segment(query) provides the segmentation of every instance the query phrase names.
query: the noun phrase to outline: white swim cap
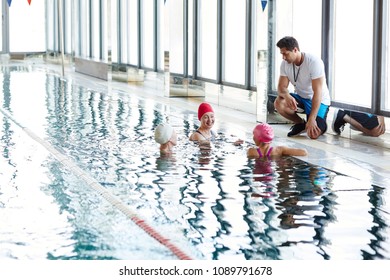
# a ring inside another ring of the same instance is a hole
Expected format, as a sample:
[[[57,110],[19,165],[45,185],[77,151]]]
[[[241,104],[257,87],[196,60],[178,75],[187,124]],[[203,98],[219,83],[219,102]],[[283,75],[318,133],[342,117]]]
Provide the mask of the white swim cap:
[[[165,123],[166,124],[160,124],[156,127],[155,132],[155,141],[160,144],[164,144],[168,142],[171,138],[174,130],[173,129],[169,124]]]

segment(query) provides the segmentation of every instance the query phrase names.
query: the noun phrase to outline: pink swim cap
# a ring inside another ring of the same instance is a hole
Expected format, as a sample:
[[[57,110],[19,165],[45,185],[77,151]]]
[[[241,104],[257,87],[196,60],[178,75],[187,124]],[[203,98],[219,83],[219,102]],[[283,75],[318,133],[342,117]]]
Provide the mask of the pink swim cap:
[[[273,128],[268,124],[266,123],[261,123],[257,125],[256,126],[253,131],[254,138],[259,142],[265,143],[269,143],[273,140],[274,136]]]
[[[198,118],[200,121],[202,117],[205,113],[214,112],[210,104],[206,103],[202,103],[199,105],[198,112]]]

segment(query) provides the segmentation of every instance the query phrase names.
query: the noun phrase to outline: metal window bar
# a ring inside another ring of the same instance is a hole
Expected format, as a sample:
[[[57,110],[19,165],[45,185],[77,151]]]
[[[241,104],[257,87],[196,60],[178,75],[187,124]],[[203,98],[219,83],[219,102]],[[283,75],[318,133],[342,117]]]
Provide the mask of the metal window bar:
[[[194,0],[193,3],[193,77],[194,79],[198,79],[198,40],[199,24],[199,2],[198,0]]]
[[[158,62],[159,54],[158,56],[159,44],[159,36],[158,31],[159,33],[158,22],[159,17],[158,10],[158,0],[154,0],[154,5],[153,9],[154,31],[153,38],[154,42],[153,55],[153,71],[158,72]]]
[[[246,31],[245,41],[246,39],[245,46],[245,77],[244,88],[246,89],[250,89],[253,75],[253,67],[252,67],[254,59],[253,54],[253,48],[254,50],[253,41],[253,32],[252,34],[253,26],[253,16],[252,12],[253,8],[252,4],[252,0],[247,0],[246,3]]]
[[[185,0],[183,3],[183,77],[188,77],[188,31],[187,33],[188,27],[188,0]]]
[[[372,111],[376,114],[380,114],[381,108],[381,97],[383,88],[382,79],[383,74],[382,73],[382,65],[383,63],[382,56],[384,49],[382,48],[383,44],[382,40],[383,40],[382,26],[383,20],[383,1],[379,0],[374,1],[374,16],[373,45],[373,55],[372,84],[372,93],[371,97]]]
[[[224,68],[223,55],[223,44],[224,38],[223,34],[224,18],[223,16],[224,4],[223,0],[218,0],[217,5],[217,58],[217,69],[216,82],[217,84],[221,84],[223,79]]]
[[[143,10],[142,1],[140,0],[138,0],[138,68],[141,68],[142,66],[142,56],[143,52],[142,47],[143,47],[142,38],[142,8]]]

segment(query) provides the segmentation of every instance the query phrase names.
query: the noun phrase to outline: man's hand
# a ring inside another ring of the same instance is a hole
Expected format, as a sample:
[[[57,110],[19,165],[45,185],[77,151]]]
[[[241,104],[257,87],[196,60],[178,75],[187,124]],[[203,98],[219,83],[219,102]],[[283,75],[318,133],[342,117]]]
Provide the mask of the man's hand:
[[[377,137],[385,133],[386,130],[384,121],[384,117],[382,116],[378,116],[378,122],[380,123],[367,134],[374,137]]]
[[[306,125],[306,131],[308,136],[312,139],[317,139],[321,134],[321,130],[318,126],[316,120],[311,120],[309,119]]]
[[[285,99],[287,107],[293,110],[293,111],[297,111],[298,110],[297,103],[296,99],[289,94],[286,94]]]

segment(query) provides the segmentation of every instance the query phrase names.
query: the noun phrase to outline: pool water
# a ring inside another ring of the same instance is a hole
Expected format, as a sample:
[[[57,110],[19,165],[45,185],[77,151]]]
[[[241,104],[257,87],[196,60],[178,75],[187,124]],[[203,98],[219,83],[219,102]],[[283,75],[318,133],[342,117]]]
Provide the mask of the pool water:
[[[157,232],[193,259],[221,260],[226,259],[248,260],[341,259],[390,259],[388,190],[382,186],[376,186],[323,168],[292,157],[288,157],[267,161],[246,159],[246,148],[232,145],[227,133],[222,133],[210,150],[199,149],[197,145],[188,141],[188,137],[197,126],[196,113],[129,92],[110,89],[91,83],[86,85],[70,78],[65,79],[44,69],[21,66],[3,66],[0,73],[3,89],[0,95],[0,225],[0,259],[178,259],[178,254],[134,222],[134,217],[141,219]],[[161,156],[153,138],[155,126],[168,120],[178,133],[178,144],[173,155],[168,157]]]

